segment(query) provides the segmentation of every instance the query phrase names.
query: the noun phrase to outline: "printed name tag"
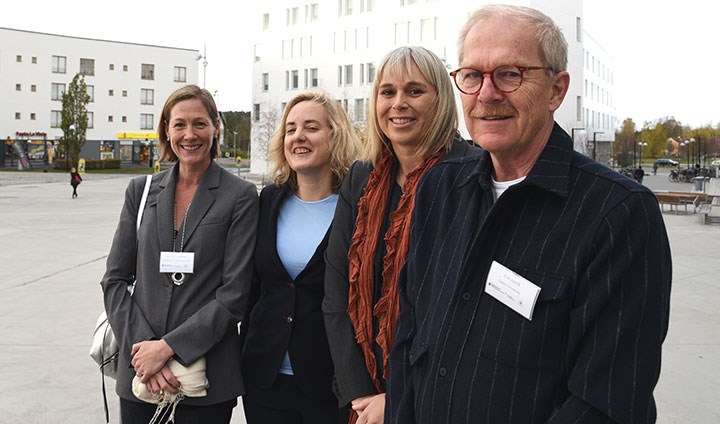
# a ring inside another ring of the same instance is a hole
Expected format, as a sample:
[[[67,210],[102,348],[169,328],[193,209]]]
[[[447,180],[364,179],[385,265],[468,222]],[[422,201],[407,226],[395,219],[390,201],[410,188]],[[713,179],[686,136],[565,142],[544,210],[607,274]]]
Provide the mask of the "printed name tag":
[[[192,274],[194,269],[194,252],[176,252],[162,251],[160,258],[160,273],[174,273],[178,272]]]
[[[492,261],[485,288],[485,292],[512,309],[527,319],[532,320],[533,311],[540,291],[539,287],[510,269],[495,261]]]

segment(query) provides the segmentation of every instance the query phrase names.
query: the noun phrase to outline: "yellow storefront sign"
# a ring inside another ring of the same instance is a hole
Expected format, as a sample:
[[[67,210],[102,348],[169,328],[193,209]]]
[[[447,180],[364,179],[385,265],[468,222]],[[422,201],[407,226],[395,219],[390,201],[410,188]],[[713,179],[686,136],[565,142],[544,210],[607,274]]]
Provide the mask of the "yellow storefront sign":
[[[157,133],[150,133],[130,132],[120,132],[116,134],[118,139],[157,139]]]

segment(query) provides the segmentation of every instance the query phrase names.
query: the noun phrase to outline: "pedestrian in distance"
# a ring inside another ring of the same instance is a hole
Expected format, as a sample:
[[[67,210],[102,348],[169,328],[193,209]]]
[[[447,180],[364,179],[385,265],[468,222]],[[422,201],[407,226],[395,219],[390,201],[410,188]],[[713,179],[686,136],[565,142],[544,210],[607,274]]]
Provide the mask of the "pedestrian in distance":
[[[77,171],[75,167],[71,167],[70,174],[70,185],[71,185],[73,189],[72,198],[74,199],[78,197],[77,190],[77,188],[83,180],[79,173]]]
[[[120,345],[116,391],[120,398],[121,424],[148,424],[157,411],[166,420],[169,413],[159,410],[163,404],[169,404],[176,423],[229,423],[238,397],[244,393],[240,362],[241,346],[237,325],[245,318],[253,271],[252,260],[258,214],[257,187],[226,171],[213,160],[219,154],[220,118],[212,94],[194,85],[186,85],[170,94],[161,111],[158,129],[160,160],[174,162],[172,168],[153,176],[139,229],[135,230],[146,177],[134,178],[127,187],[124,204],[107,260],[107,268],[101,282],[108,319]]]
[[[442,61],[432,52],[422,47],[402,47],[391,51],[380,62],[371,93],[368,136],[361,159],[353,165],[341,188],[326,257],[325,297],[323,307],[328,338],[335,368],[336,391],[341,408],[352,407],[352,422],[367,423],[382,423],[384,414],[388,354],[393,344],[399,304],[396,282],[406,256],[410,224],[414,203],[415,188],[426,171],[444,160],[479,153],[478,149],[460,138],[457,131],[457,117],[452,84]]]
[[[641,165],[639,165],[637,169],[634,172],[634,179],[640,184],[642,184],[645,173]]]
[[[653,391],[660,375],[662,343],[667,333],[672,270],[669,242],[657,200],[649,189],[573,150],[573,138],[553,120],[571,84],[567,66],[567,44],[558,26],[541,11],[525,7],[488,4],[471,15],[459,33],[459,68],[451,73],[460,92],[467,131],[484,152],[478,156],[445,161],[429,170],[418,187],[407,261],[398,285],[402,304],[389,369],[386,421],[390,423],[655,423],[656,411]]]
[[[324,293],[325,265],[324,256],[340,187],[350,166],[359,152],[359,138],[353,125],[342,106],[325,92],[304,92],[293,97],[287,104],[279,127],[270,143],[269,156],[275,183],[264,188],[260,196],[260,217],[255,255],[255,275],[253,290],[259,297],[251,311],[242,361],[247,393],[242,397],[247,424],[276,423],[346,424],[348,420],[347,412],[341,413],[332,389],[333,365],[329,350],[321,306]]]

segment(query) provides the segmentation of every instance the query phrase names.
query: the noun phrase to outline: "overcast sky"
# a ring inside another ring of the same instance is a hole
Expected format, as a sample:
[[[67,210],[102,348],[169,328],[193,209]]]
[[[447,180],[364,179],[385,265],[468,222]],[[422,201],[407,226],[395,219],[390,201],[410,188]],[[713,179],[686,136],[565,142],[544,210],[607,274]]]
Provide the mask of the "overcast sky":
[[[631,117],[639,126],[646,121],[672,115],[684,124],[694,126],[716,124],[720,119],[720,57],[717,53],[717,45],[720,38],[713,27],[720,13],[720,3],[710,0],[685,0],[681,2],[664,0],[585,0],[585,28],[615,59],[616,106],[619,120]],[[22,0],[5,6],[0,14],[0,27],[13,28],[83,37],[203,50],[203,45],[207,46],[207,88],[216,92],[220,110],[251,110],[252,41],[247,34],[256,0],[206,0],[201,2],[185,0],[125,0],[118,2],[79,0],[50,1],[46,0]],[[202,64],[200,64],[200,81],[202,85]]]

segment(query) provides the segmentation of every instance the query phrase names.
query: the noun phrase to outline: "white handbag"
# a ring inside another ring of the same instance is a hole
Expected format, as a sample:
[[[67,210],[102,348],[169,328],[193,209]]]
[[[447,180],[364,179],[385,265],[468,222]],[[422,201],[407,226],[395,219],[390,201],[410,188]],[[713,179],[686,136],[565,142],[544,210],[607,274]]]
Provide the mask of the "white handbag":
[[[119,346],[108,320],[106,312],[103,310],[97,319],[89,354],[98,365],[103,376],[108,376],[115,379],[117,375],[117,366],[119,351]],[[136,221],[136,231],[139,230],[140,225],[151,183],[152,175],[147,175]],[[132,288],[134,285],[128,288],[132,295]]]

